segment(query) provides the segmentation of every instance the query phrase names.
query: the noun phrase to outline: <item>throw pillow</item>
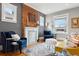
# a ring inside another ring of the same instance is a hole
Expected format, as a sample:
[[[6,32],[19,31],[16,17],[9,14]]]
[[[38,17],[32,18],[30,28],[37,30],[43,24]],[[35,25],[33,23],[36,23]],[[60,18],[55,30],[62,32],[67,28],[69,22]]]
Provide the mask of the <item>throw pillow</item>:
[[[13,34],[11,35],[14,41],[16,41],[20,40],[20,38],[18,34]]]

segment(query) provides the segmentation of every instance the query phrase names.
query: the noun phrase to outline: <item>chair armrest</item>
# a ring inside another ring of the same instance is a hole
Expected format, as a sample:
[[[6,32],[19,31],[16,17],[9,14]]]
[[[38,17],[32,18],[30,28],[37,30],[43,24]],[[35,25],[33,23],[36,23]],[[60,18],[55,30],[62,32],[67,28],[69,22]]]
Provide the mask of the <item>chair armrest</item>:
[[[6,38],[6,40],[13,40],[13,38]]]
[[[20,40],[27,40],[27,38],[20,38]]]

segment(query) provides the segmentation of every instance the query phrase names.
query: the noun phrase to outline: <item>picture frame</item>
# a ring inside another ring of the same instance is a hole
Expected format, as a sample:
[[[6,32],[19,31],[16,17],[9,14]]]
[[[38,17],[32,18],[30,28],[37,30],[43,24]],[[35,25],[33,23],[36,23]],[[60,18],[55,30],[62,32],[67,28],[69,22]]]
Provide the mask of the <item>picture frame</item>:
[[[36,17],[34,14],[30,13],[28,13],[28,16],[29,22],[35,22],[36,20],[35,16]]]
[[[7,3],[2,3],[2,12],[1,17],[1,21],[5,22],[16,23],[17,23],[17,7],[15,5]]]
[[[71,27],[74,28],[79,28],[79,17],[75,17],[71,19]]]

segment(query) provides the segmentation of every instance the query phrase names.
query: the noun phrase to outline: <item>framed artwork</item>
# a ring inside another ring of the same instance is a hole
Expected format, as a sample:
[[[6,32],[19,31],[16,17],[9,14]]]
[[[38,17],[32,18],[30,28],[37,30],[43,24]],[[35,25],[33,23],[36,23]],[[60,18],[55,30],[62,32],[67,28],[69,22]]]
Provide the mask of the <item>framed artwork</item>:
[[[14,23],[17,23],[17,7],[14,5],[6,3],[2,3],[2,16],[1,14],[2,18],[1,16],[1,21]]]
[[[72,18],[71,21],[71,27],[74,28],[79,28],[79,17],[74,17],[76,18]]]
[[[30,13],[28,13],[28,16],[29,22],[35,22],[36,20],[36,18],[34,14]]]

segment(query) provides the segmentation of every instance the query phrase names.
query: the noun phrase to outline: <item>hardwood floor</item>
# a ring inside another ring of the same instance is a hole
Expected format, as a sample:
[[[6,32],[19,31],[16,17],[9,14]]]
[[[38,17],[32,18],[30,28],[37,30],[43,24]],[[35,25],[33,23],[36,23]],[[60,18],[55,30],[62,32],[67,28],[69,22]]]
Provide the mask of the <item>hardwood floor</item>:
[[[24,53],[16,52],[12,52],[6,53],[0,52],[0,56],[25,56],[25,54]]]
[[[17,52],[12,52],[6,53],[0,52],[0,56],[29,56],[27,55],[29,54],[25,55],[24,53],[20,53],[19,51]],[[28,45],[27,48],[30,48],[34,46],[35,45],[43,43],[44,42],[40,42],[30,45]]]

